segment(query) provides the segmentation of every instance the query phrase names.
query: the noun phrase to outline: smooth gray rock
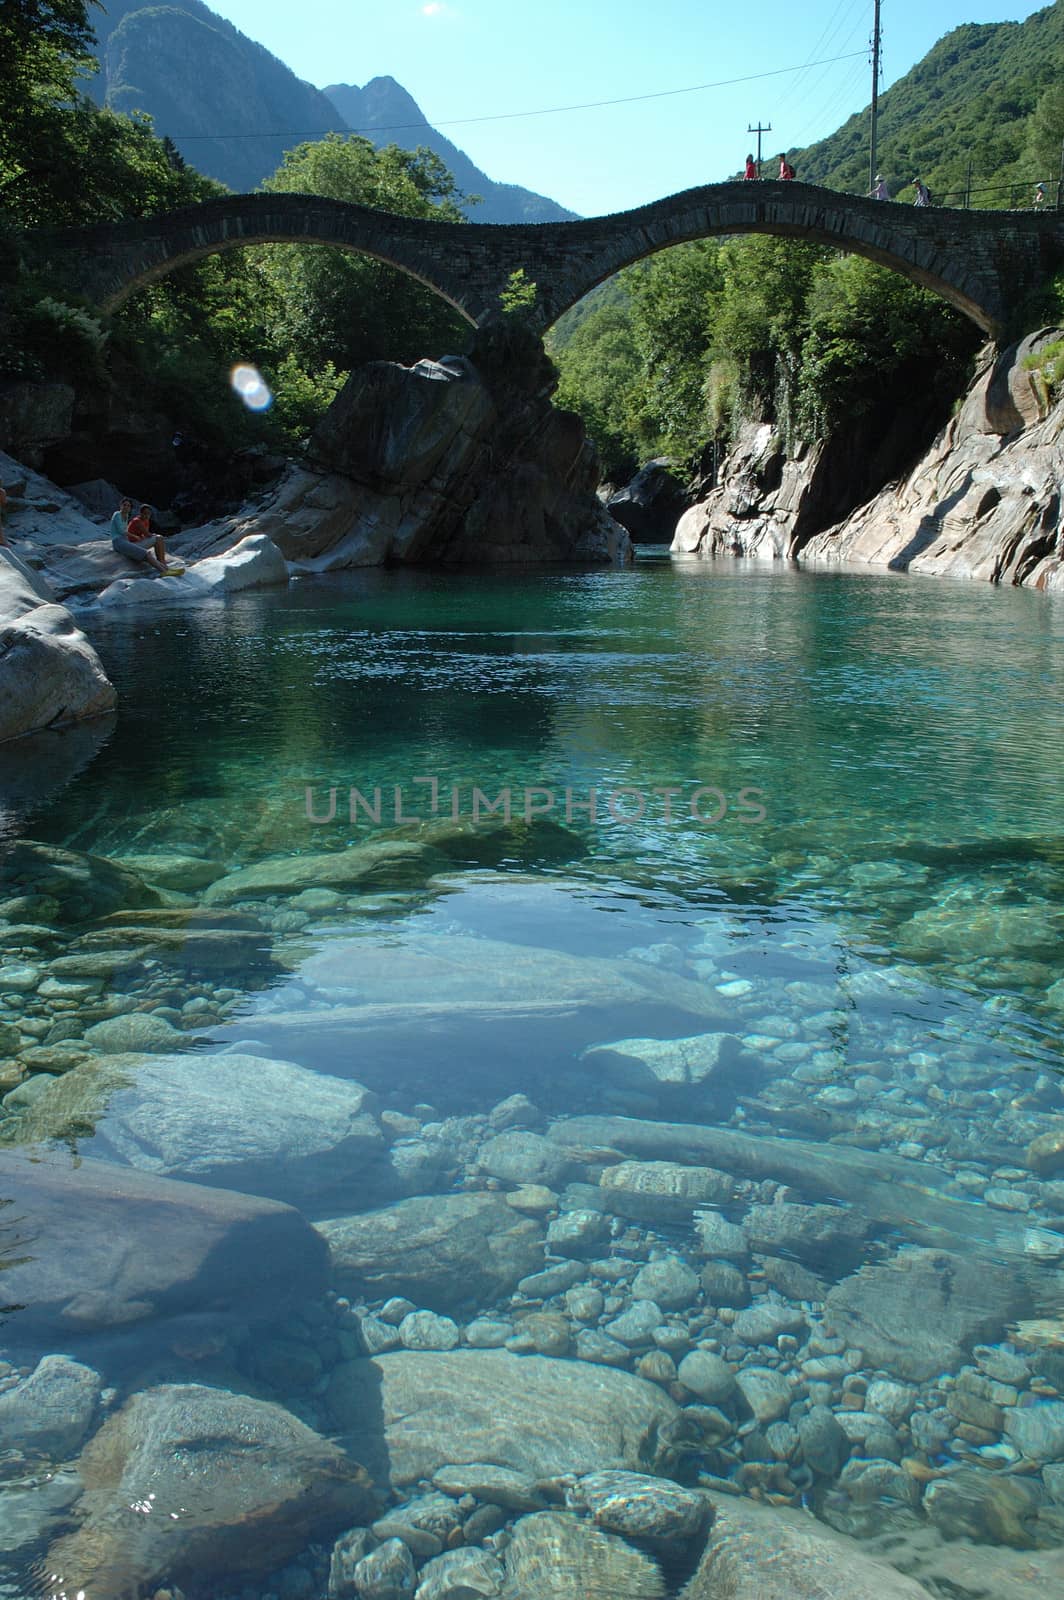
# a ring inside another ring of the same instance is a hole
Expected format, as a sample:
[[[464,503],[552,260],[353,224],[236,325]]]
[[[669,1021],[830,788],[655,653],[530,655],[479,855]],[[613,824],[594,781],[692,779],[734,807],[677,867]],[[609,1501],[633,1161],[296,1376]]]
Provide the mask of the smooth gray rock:
[[[351,846],[346,850],[271,858],[217,879],[207,890],[203,898],[208,905],[226,905],[272,895],[293,896],[305,891],[325,888],[345,891],[419,886],[446,864],[443,858],[422,844],[405,840],[382,840]]]
[[[421,1572],[414,1600],[489,1600],[501,1594],[506,1575],[501,1562],[486,1550],[473,1548],[461,1548],[446,1552],[426,1563]]]
[[[518,1215],[500,1199],[487,1193],[413,1197],[377,1210],[321,1222],[317,1227],[329,1246],[335,1286],[341,1293],[375,1299],[397,1294],[410,1297],[418,1306],[449,1315],[497,1301],[542,1263],[544,1231],[536,1221]]]
[[[698,1275],[677,1256],[664,1256],[642,1267],[632,1282],[632,1292],[637,1300],[649,1300],[666,1310],[677,1310],[689,1307],[698,1299],[701,1286]]]
[[[536,1600],[621,1600],[660,1600],[665,1592],[663,1577],[655,1562],[623,1541],[569,1515],[550,1511],[523,1518],[515,1525],[504,1559],[510,1590],[515,1596],[534,1596]]]
[[[828,1406],[819,1405],[813,1407],[798,1419],[797,1426],[804,1460],[813,1472],[822,1477],[834,1479],[849,1456],[850,1442],[832,1410]]]
[[[166,1319],[176,1339],[182,1326],[207,1318],[246,1322],[282,1316],[292,1304],[318,1299],[327,1284],[327,1252],[315,1231],[297,1211],[276,1202],[72,1156],[68,1151],[0,1150],[0,1195],[11,1201],[1,1241],[8,1258],[2,1277],[4,1302],[22,1307],[7,1318],[4,1335],[12,1342],[28,1337],[58,1338]],[[166,1346],[167,1332],[153,1329],[154,1347]]]
[[[62,1355],[44,1356],[33,1372],[13,1388],[0,1393],[0,1438],[5,1449],[13,1449],[25,1455],[44,1457],[54,1461],[65,1461],[75,1453],[88,1432],[99,1401],[103,1381],[95,1370]]]
[[[765,1254],[794,1256],[838,1278],[855,1265],[868,1230],[867,1221],[852,1209],[839,1206],[805,1205],[785,1202],[780,1204],[751,1206],[744,1217],[743,1226],[753,1251]]]
[[[687,1166],[672,1162],[658,1161],[639,1162],[625,1161],[605,1169],[599,1180],[603,1206],[612,1214],[643,1222],[685,1221],[697,1206],[729,1203],[734,1198],[736,1181],[726,1173],[707,1167]]]
[[[58,1586],[104,1595],[151,1592],[165,1581],[192,1585],[205,1573],[251,1575],[273,1572],[314,1539],[329,1536],[372,1513],[367,1475],[334,1446],[277,1405],[197,1385],[166,1385],[138,1392],[95,1436],[79,1460],[85,1491],[77,1509],[82,1523],[48,1550],[48,1569]],[[149,1493],[154,1496],[151,1516],[142,1513]]]
[[[607,1471],[580,1477],[567,1496],[568,1504],[585,1509],[595,1526],[636,1541],[688,1542],[703,1532],[711,1517],[712,1507],[704,1491],[685,1488],[667,1479],[620,1471]]]
[[[640,1346],[649,1342],[654,1332],[664,1320],[660,1307],[650,1300],[636,1300],[620,1315],[605,1325],[603,1332],[608,1336],[632,1347]]]
[[[733,1368],[720,1357],[709,1351],[693,1350],[683,1358],[678,1367],[679,1381],[690,1391],[709,1404],[718,1405],[728,1400],[735,1393],[735,1373]]]
[[[117,1055],[90,1061],[63,1076],[25,1130],[30,1137],[60,1137],[71,1128],[96,1130],[87,1149],[93,1156],[157,1173],[288,1201],[316,1200],[342,1193],[356,1203],[386,1195],[391,1179],[381,1130],[370,1110],[376,1101],[362,1085],[309,1070],[295,1064],[252,1055],[223,1053],[219,1055]]]
[[[481,1501],[521,1512],[529,1512],[544,1509],[546,1503],[530,1476],[512,1469],[483,1463],[472,1463],[467,1465],[445,1467],[434,1473],[433,1484],[442,1491],[457,1498],[468,1494]]]
[[[702,1251],[708,1256],[733,1261],[746,1261],[750,1254],[750,1246],[744,1229],[740,1226],[730,1222],[716,1211],[706,1210],[695,1213],[695,1229]]]
[[[548,1249],[553,1254],[570,1257],[584,1258],[596,1255],[608,1243],[610,1236],[610,1219],[599,1211],[587,1210],[566,1211],[548,1224],[546,1240]]]
[[[1033,1405],[1008,1407],[1005,1412],[1005,1434],[1027,1459],[1037,1462],[1064,1462],[1064,1400],[1039,1400]]]
[[[422,1351],[454,1349],[460,1343],[460,1331],[453,1320],[430,1311],[416,1311],[405,1317],[399,1327],[399,1339],[405,1349]]]
[[[108,713],[115,707],[116,694],[95,651],[66,608],[56,603],[51,589],[7,547],[0,547],[0,743],[41,729],[45,729]]]
[[[530,1183],[556,1187],[563,1181],[572,1164],[571,1154],[535,1132],[512,1130],[500,1134],[486,1141],[478,1151],[478,1162],[481,1168],[492,1176],[517,1184]]]
[[[797,1333],[805,1327],[806,1319],[801,1310],[770,1294],[756,1300],[748,1307],[737,1313],[732,1325],[733,1333],[737,1339],[750,1346],[774,1344],[782,1333]]]
[[[144,1053],[163,1053],[179,1049],[188,1039],[166,1019],[143,1012],[132,1012],[91,1025],[85,1032],[84,1041],[92,1050],[106,1054]]]
[[[920,1383],[943,1372],[954,1371],[970,1357],[973,1345],[1000,1337],[1005,1324],[1025,1316],[1029,1303],[1022,1281],[1005,1265],[949,1252],[907,1248],[886,1264],[864,1268],[829,1291],[825,1308],[825,1322],[864,1353],[867,1363],[902,1381]]]
[[[414,1593],[416,1582],[416,1571],[413,1558],[407,1546],[398,1538],[390,1538],[363,1557],[354,1570],[354,1587],[361,1600],[408,1600]]]
[[[659,1430],[676,1418],[678,1407],[658,1386],[623,1372],[584,1363],[539,1356],[516,1356],[507,1352],[462,1350],[442,1353],[389,1352],[375,1359],[346,1363],[335,1370],[327,1395],[330,1412],[357,1457],[366,1458],[375,1476],[400,1486],[432,1478],[441,1468],[468,1463],[494,1463],[537,1478],[609,1468],[645,1469],[655,1451]],[[379,1451],[374,1459],[367,1457],[375,1441]]]
[[[755,1418],[761,1424],[769,1423],[785,1415],[794,1399],[794,1391],[786,1375],[773,1369],[751,1366],[738,1370],[735,1381]]]

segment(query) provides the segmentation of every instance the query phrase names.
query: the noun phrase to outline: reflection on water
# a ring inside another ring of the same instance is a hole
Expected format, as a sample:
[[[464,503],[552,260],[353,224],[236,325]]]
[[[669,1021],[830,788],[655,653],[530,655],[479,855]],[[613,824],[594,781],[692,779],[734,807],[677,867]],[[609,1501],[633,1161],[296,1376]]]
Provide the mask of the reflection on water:
[[[243,599],[208,615],[108,625],[96,640],[122,696],[122,717],[4,770],[8,833],[0,906],[0,1593],[238,1597],[656,1596],[755,1592],[769,1563],[793,1596],[1064,1594],[1064,1118],[1060,1092],[1064,892],[1060,608],[1044,597],[889,579],[653,563],[630,572],[499,580],[374,573]]]

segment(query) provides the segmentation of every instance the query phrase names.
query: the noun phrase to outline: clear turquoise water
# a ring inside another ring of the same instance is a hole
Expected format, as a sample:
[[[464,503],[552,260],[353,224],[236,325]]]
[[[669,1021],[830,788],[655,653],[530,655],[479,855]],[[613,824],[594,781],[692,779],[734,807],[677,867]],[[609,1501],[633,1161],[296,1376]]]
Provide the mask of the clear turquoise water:
[[[112,858],[165,852],[209,858],[228,873],[270,859],[331,851],[397,832],[396,789],[406,818],[456,814],[468,830],[442,880],[293,914],[282,895],[250,904],[272,932],[277,968],[175,979],[161,999],[174,1019],[189,995],[206,1003],[195,1049],[242,1046],[367,1085],[400,1114],[482,1114],[509,1093],[527,1092],[549,1117],[605,1111],[711,1122],[696,1095],[655,1105],[631,1086],[603,1079],[586,1048],[622,1036],[675,1038],[694,1031],[690,1014],[655,992],[642,1009],[601,1007],[562,1018],[436,1020],[429,1038],[399,1017],[402,1005],[486,1004],[506,981],[469,951],[530,948],[541,1002],[568,958],[629,962],[699,987],[733,1032],[783,1070],[732,1100],[726,1120],[751,1132],[881,1152],[912,1164],[913,1184],[889,1227],[918,1238],[906,1219],[937,1186],[965,1205],[951,1248],[986,1248],[1006,1222],[980,1196],[994,1186],[1024,1190],[1023,1146],[1060,1114],[1064,990],[1064,604],[1056,597],[902,578],[677,561],[652,556],[629,571],[501,577],[371,572],[311,581],[189,614],[91,626],[123,708],[98,748],[62,760],[51,746],[0,771],[5,834]],[[518,824],[501,838],[493,822],[472,820],[474,788],[492,800],[508,789]],[[312,1218],[361,1208],[366,1196],[330,1188],[297,1197]],[[392,1004],[394,1020],[367,1032],[337,1009],[365,1003]],[[350,788],[382,795],[380,823],[346,812]],[[419,962],[446,941],[459,954],[446,983]],[[1064,1203],[1046,1188],[1029,1220],[1054,1226]],[[569,832],[520,825],[527,790],[537,811]],[[439,814],[429,812],[428,776],[439,781]]]

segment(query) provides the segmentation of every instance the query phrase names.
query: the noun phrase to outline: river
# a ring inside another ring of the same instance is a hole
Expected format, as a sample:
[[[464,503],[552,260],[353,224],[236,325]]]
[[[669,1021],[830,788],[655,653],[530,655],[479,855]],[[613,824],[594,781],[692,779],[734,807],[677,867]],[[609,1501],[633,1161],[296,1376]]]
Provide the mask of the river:
[[[801,1509],[928,1583],[976,1546],[1007,1561],[1064,1547],[1064,708],[1064,601],[940,580],[676,560],[646,551],[633,569],[504,576],[373,571],[313,580],[180,613],[91,625],[123,709],[90,761],[46,801],[9,765],[0,923],[0,1025],[10,1053],[0,1117],[16,1219],[0,1237],[0,1302],[0,1596],[46,1593],[139,1594],[179,1582],[187,1600],[398,1593],[448,1551],[475,1552],[482,1592],[574,1597],[595,1571],[605,1594],[678,1594],[701,1544],[655,1501],[653,1536],[621,1544],[627,1511],[594,1512],[593,1470],[653,1471],[718,1501]],[[206,1448],[215,1464],[183,1476],[172,1464]],[[172,1517],[134,1515],[131,1492]],[[75,1421],[42,1428],[42,1404]]]

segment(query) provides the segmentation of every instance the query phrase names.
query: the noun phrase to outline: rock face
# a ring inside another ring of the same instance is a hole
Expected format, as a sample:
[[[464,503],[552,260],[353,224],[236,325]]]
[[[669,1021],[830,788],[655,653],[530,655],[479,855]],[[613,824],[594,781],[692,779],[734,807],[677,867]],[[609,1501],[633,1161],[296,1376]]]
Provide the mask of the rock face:
[[[913,468],[908,467],[920,446],[919,431],[909,427],[902,437],[884,426],[856,451],[852,430],[843,429],[829,441],[784,455],[780,439],[769,424],[749,424],[723,465],[720,485],[682,517],[671,549],[678,553],[794,558],[812,562],[854,562],[901,570],[1052,588],[1064,587],[1064,562],[1059,485],[1064,472],[1064,401],[1051,406],[1039,378],[1024,365],[1026,358],[1062,335],[1059,329],[1044,329],[997,353],[988,347],[964,404]]]
[[[678,1416],[678,1407],[656,1384],[600,1365],[539,1356],[517,1356],[501,1350],[464,1350],[443,1353],[397,1352],[340,1366],[332,1378],[327,1398],[335,1424],[348,1437],[352,1451],[382,1482],[386,1477],[397,1487],[433,1477],[443,1466],[490,1462],[538,1478],[611,1469],[647,1470],[659,1431]]]
[[[186,1319],[213,1318],[246,1321],[282,1315],[285,1306],[321,1294],[326,1284],[327,1253],[313,1229],[298,1212],[275,1202],[165,1178],[58,1152],[0,1150],[0,1155],[0,1262],[4,1262],[2,1299],[13,1308],[3,1328],[7,1340],[96,1332],[169,1318],[178,1330]]]
[[[355,372],[312,436],[308,464],[290,469],[271,500],[248,521],[219,526],[219,545],[231,544],[235,530],[268,533],[297,571],[386,564],[464,566],[570,562],[601,565],[628,561],[631,553],[627,532],[610,518],[596,498],[597,461],[579,418],[554,409],[549,400],[557,378],[537,339],[504,322],[479,332],[471,357],[418,362],[413,368],[375,362]]]
[[[106,1423],[80,1457],[85,1492],[76,1510],[86,1519],[76,1531],[56,1542],[48,1552],[48,1572],[65,1592],[121,1596],[151,1593],[161,1581],[196,1582],[205,1572],[255,1575],[276,1569],[310,1541],[372,1517],[374,1503],[365,1473],[338,1449],[277,1405],[196,1385],[167,1385],[140,1392]]]
[[[929,1592],[919,1583],[866,1556],[856,1541],[831,1533],[811,1516],[765,1509],[747,1500],[729,1499],[717,1502],[716,1513],[699,1570],[683,1592],[683,1600],[930,1600]]]
[[[101,715],[115,708],[116,695],[91,644],[77,628],[68,610],[56,603],[49,587],[7,548],[0,548],[0,742],[34,731]]]
[[[513,1291],[519,1280],[541,1268],[543,1259],[543,1230],[534,1220],[521,1217],[498,1198],[487,1194],[454,1194],[437,1196],[417,1196],[365,1214],[323,1222],[318,1226],[329,1247],[335,1284],[341,1292],[377,1298],[400,1295],[436,1312],[450,1313],[490,1303]]]

